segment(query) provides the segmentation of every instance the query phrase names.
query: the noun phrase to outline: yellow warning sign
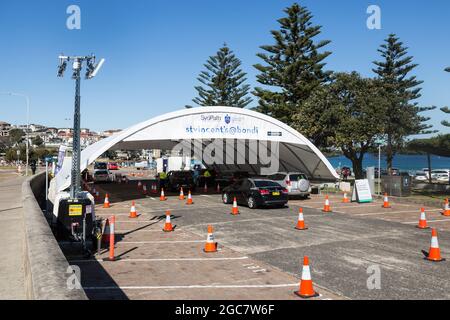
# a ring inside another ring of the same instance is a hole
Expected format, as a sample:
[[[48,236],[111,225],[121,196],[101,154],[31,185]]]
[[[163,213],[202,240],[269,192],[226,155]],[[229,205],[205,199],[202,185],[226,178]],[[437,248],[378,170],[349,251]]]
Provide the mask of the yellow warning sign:
[[[81,216],[82,214],[82,205],[69,205],[69,216]]]

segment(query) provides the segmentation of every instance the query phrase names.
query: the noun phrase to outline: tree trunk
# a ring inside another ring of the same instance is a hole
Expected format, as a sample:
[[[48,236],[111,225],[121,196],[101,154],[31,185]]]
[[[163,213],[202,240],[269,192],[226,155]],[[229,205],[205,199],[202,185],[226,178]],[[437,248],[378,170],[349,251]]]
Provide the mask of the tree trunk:
[[[364,178],[363,173],[363,166],[362,164],[365,151],[361,151],[358,157],[358,154],[354,149],[350,148],[351,149],[341,149],[343,152],[344,156],[350,160],[351,160],[353,169],[353,172],[355,176],[355,179],[360,179]]]
[[[388,175],[392,175],[392,166],[394,154],[393,153],[392,139],[390,135],[388,135],[387,143],[386,148],[386,159],[387,169]]]
[[[353,168],[354,176],[355,174],[355,179],[363,179],[364,177],[363,172],[363,168],[362,161],[363,157],[362,156],[360,157],[353,157],[355,158],[351,159]]]

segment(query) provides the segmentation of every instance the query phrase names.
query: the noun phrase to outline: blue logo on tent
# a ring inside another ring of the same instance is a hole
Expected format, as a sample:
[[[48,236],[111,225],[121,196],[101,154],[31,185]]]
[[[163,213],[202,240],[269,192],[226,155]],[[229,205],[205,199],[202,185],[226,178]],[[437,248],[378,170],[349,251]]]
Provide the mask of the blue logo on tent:
[[[225,123],[228,124],[231,122],[231,117],[228,115],[226,115],[225,118]]]

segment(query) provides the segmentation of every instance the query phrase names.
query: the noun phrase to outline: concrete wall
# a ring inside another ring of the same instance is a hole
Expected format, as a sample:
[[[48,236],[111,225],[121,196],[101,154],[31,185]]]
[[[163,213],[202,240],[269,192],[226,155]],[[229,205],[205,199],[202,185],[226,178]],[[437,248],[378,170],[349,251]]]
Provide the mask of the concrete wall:
[[[22,195],[25,225],[25,263],[25,274],[27,298],[38,300],[87,300],[84,290],[80,289],[68,289],[67,281],[70,276],[67,272],[69,265],[58,244],[39,206],[37,198],[42,202],[42,195],[45,188],[45,173],[27,179],[22,186]]]

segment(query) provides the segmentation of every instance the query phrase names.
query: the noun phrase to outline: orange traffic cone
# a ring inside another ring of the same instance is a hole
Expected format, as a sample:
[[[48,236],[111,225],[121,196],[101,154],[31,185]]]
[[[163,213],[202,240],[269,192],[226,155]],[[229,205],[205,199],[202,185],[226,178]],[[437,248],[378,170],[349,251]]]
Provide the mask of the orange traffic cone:
[[[301,277],[299,291],[293,292],[298,296],[303,298],[307,298],[316,297],[320,294],[314,291],[313,284],[311,276],[309,264],[309,260],[307,256],[304,256],[302,275]]]
[[[162,189],[161,187],[160,201],[166,201],[167,199],[165,196],[164,191],[163,187]]]
[[[221,192],[220,186],[219,182],[217,185],[216,192],[219,193]]]
[[[110,224],[109,243],[109,257],[102,260],[105,261],[115,261],[120,260],[120,257],[116,257],[114,253],[115,247],[115,216],[111,216],[110,219]]]
[[[416,227],[420,229],[428,229],[426,218],[425,210],[422,206],[421,211],[421,213],[418,225]]]
[[[166,218],[163,230],[165,232],[170,232],[174,231],[174,229],[171,223],[171,214],[169,210],[167,210],[166,213]]]
[[[332,212],[330,204],[328,195],[326,195],[325,200],[325,202],[324,207],[322,211],[325,212]]]
[[[213,227],[210,225],[208,225],[208,227],[207,240],[204,248],[204,252],[209,253],[218,251],[217,250],[217,242],[214,242]]]
[[[233,204],[231,214],[234,215],[238,215],[239,213],[239,211],[237,203],[236,197],[234,197],[233,202]]]
[[[147,194],[147,186],[145,183],[142,187],[142,193],[145,197]]]
[[[449,199],[447,198],[444,203],[444,210],[440,213],[445,216],[450,216],[450,210]]]
[[[208,191],[208,187],[206,182],[205,182],[203,190],[204,193],[207,193]]]
[[[103,208],[110,208],[109,197],[107,193],[105,196],[104,205],[103,203]]]
[[[185,198],[182,186],[180,189],[179,200],[184,200]]]
[[[135,206],[135,202],[133,201],[132,200],[132,205],[130,211],[129,218],[137,218],[137,214]]]
[[[192,205],[193,203],[191,192],[190,189],[188,193],[188,198],[186,204],[188,205]]]
[[[140,180],[137,185],[138,189],[141,189],[142,188],[142,184]]]
[[[303,209],[301,208],[299,208],[299,212],[297,225],[296,225],[295,229],[300,230],[304,230],[308,229],[305,225],[303,214]]]
[[[102,244],[104,245],[108,244],[110,237],[110,225],[108,217],[105,221],[105,223],[102,236]]]
[[[391,208],[388,197],[387,192],[386,194],[385,192],[384,197],[382,208]]]
[[[347,193],[344,193],[343,199],[342,202],[345,203],[349,203],[350,201],[351,200],[347,197]]]
[[[431,261],[438,262],[445,260],[445,259],[442,258],[440,254],[440,250],[438,242],[437,231],[433,227],[432,232],[431,244],[430,249],[428,255],[426,258],[426,259]]]

